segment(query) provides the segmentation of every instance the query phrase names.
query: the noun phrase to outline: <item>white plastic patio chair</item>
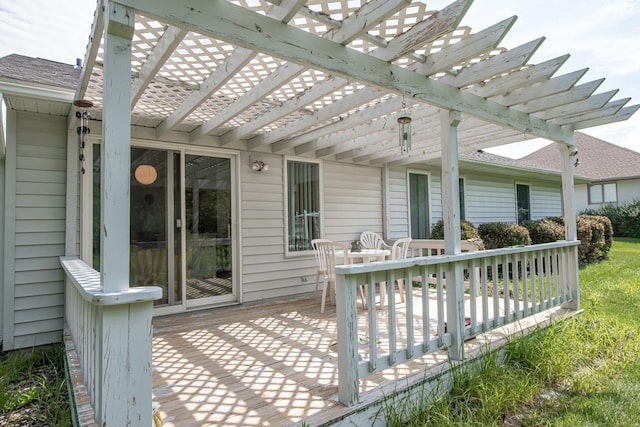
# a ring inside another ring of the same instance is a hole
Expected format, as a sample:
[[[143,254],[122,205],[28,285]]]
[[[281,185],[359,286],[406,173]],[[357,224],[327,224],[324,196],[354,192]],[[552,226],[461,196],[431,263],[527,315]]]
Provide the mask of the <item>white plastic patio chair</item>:
[[[361,233],[360,237],[360,241],[363,248],[368,249],[391,249],[391,246],[387,244],[384,240],[378,233],[371,231],[366,231]]]
[[[317,245],[318,242],[331,242],[327,239],[312,239],[311,243],[315,258],[317,266],[316,283],[315,291],[316,297],[318,291],[320,280],[321,275],[324,277],[326,274],[326,267],[324,259],[320,255]]]
[[[412,240],[411,238],[402,238],[395,241],[392,247],[391,252],[391,260],[402,260],[407,258],[408,249],[410,244]],[[400,294],[401,301],[404,302],[405,301],[404,286],[404,278],[396,280]]]
[[[391,250],[391,260],[401,260],[406,259],[409,247],[412,240],[411,238],[402,238],[396,240],[393,244]],[[404,302],[405,300],[404,287],[404,279],[397,279],[396,282],[397,283],[401,301]],[[386,283],[381,281],[380,286],[381,292],[380,306],[383,307],[386,296]]]
[[[342,260],[348,252],[347,246],[342,243],[330,241],[316,241],[315,246],[318,256],[319,271],[324,277],[321,306],[321,313],[324,313],[327,291],[329,291],[331,296],[335,295],[336,279],[335,267],[342,264],[337,262],[338,259]],[[359,286],[360,295],[364,307],[365,301],[363,288]]]

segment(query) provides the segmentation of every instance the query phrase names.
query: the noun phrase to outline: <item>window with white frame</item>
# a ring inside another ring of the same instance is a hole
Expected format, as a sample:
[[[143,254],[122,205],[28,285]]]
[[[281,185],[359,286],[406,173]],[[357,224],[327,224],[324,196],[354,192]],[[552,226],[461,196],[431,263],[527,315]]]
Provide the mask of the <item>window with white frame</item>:
[[[615,182],[612,183],[603,183],[593,184],[588,186],[589,204],[617,203],[617,187]]]
[[[311,240],[321,237],[320,196],[320,163],[287,160],[287,173],[286,177],[287,195],[287,215],[288,237],[287,247],[289,252],[307,251],[312,250]]]

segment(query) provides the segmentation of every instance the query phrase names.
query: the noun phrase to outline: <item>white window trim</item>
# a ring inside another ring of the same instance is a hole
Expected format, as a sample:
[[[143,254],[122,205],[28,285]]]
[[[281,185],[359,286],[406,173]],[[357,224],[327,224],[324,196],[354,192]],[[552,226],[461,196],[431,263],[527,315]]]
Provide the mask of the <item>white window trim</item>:
[[[592,183],[587,185],[587,189],[588,205],[601,205],[618,204],[618,190],[617,181],[608,181],[602,182]],[[615,186],[615,201],[605,201],[604,186],[612,184]],[[601,202],[593,202],[591,198],[591,188],[596,186],[600,187],[600,191],[602,200]]]
[[[289,210],[288,195],[288,162],[291,161],[306,163],[314,163],[319,165],[319,178],[320,210],[320,238],[324,238],[325,233],[324,230],[325,226],[324,215],[324,190],[323,167],[323,162],[318,159],[312,159],[294,156],[283,156],[283,184],[284,194],[283,201],[284,223],[284,257],[288,258],[307,257],[314,254],[312,250],[302,251],[289,251],[289,219],[288,214]]]

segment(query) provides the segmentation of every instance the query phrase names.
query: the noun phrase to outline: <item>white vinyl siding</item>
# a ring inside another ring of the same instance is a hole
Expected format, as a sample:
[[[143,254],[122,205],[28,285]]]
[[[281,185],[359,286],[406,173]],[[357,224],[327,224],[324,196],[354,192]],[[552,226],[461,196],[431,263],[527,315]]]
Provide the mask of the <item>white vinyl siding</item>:
[[[388,236],[384,236],[392,240],[410,235],[409,234],[409,221],[407,209],[408,205],[407,178],[407,174],[405,168],[398,168],[394,169],[390,169],[388,173],[388,178],[389,182],[387,187],[388,191],[387,197],[388,203],[387,209],[388,221]]]
[[[312,252],[285,256],[284,173],[284,163],[281,157],[260,154],[260,158],[271,166],[266,172],[255,172],[250,169],[248,159],[242,161],[242,192],[241,213],[242,235],[242,277],[243,301],[247,302],[311,292],[315,289],[316,264]],[[322,192],[321,202],[323,231],[322,237],[346,243],[357,238],[362,231],[371,230],[382,233],[382,170],[378,168],[349,165],[326,161],[321,163],[320,175]]]
[[[8,198],[14,221],[7,224],[7,233],[12,233],[10,239],[16,243],[11,253],[5,253],[6,263],[14,272],[6,286],[12,286],[12,301],[8,305],[14,309],[11,314],[13,326],[5,325],[5,331],[11,329],[5,336],[5,348],[18,348],[60,341],[62,332],[64,311],[64,277],[59,262],[59,256],[64,255],[66,203],[66,133],[67,118],[61,117],[41,116],[17,112],[15,135],[18,144],[7,151],[7,161],[14,162],[15,167],[7,178],[15,183],[15,196]],[[7,141],[12,145],[16,141]]]
[[[359,238],[361,232],[369,230],[382,234],[383,230],[382,175],[382,168],[349,165],[333,162],[324,162],[323,176],[324,184],[324,238],[347,243],[352,240]]]
[[[532,184],[530,189],[531,209],[531,219],[536,220],[544,218],[562,216],[562,197],[560,185],[556,185],[548,184],[549,185]]]
[[[483,223],[492,222],[516,222],[516,211],[515,188],[513,180],[502,179],[498,178],[492,179],[466,176],[466,193],[467,197],[466,202],[466,219],[471,222],[476,226]]]

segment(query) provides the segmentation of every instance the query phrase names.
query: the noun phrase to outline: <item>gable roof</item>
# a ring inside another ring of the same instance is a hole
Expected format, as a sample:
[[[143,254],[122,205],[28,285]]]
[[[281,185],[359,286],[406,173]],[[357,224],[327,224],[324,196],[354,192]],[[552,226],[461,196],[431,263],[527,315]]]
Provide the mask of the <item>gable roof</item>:
[[[575,145],[578,152],[575,158],[579,160],[579,164],[575,169],[576,174],[600,181],[622,179],[640,178],[640,153],[602,140],[581,132],[575,132]],[[542,167],[550,168],[557,171],[561,170],[561,158],[555,144],[550,144],[520,159],[525,164]]]
[[[75,90],[79,80],[81,70],[71,65],[40,58],[34,58],[17,54],[13,54],[0,58],[0,79],[4,78],[19,81]]]

